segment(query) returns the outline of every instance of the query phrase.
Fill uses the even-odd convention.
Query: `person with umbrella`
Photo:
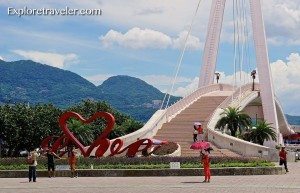
[[[204,172],[205,178],[203,182],[208,182],[209,184],[211,175],[210,168],[210,158],[209,156],[210,152],[210,148],[202,150],[201,151],[201,161],[204,168]]]
[[[210,150],[213,150],[210,146],[209,142],[203,141],[199,141],[194,143],[193,143],[190,148],[191,149],[196,150],[200,150],[201,160],[202,166],[203,164],[204,170],[205,180],[202,182],[210,182],[211,173],[210,172],[210,160],[209,153],[210,155]]]

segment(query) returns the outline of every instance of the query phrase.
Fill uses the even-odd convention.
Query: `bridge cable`
[[[181,66],[184,54],[187,47],[187,42],[191,32],[193,24],[197,14],[200,4],[202,1],[203,0],[199,0],[198,4],[193,17],[192,19],[191,26],[190,24],[189,29],[187,35],[185,39],[184,46],[181,53],[179,61],[177,66],[175,75],[173,80],[171,89],[169,93],[166,93],[161,106],[161,110],[163,107],[163,106],[166,96],[168,95],[167,103],[166,104],[165,108],[168,108],[168,106],[171,94],[172,94],[174,87],[179,71],[179,70]]]
[[[236,88],[236,61],[237,49],[236,34],[236,17],[235,4],[236,0],[232,0],[233,4],[233,20],[234,24],[233,26],[234,30],[233,28],[234,42],[234,51],[233,66],[234,70],[233,75],[233,82],[234,92]],[[232,96],[232,103],[234,99],[233,96],[232,94]]]

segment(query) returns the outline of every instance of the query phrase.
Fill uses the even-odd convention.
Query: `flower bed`
[[[168,142],[170,143],[164,144],[156,148],[153,152],[154,155],[170,155],[176,151],[179,147],[177,143],[173,142]]]

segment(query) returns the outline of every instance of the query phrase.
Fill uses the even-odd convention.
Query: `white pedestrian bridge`
[[[255,89],[253,90],[253,84],[248,84],[234,89],[231,85],[223,84],[214,84],[209,86],[201,87],[189,95],[176,102],[176,103],[164,110],[158,110],[143,127],[137,131],[122,137],[124,141],[125,145],[135,142],[139,138],[152,138],[177,142],[181,148],[181,156],[198,156],[199,153],[188,149],[193,141],[192,135],[194,122],[200,121],[204,127],[205,134],[205,138],[215,146],[215,154],[221,154],[227,156],[232,156],[237,155],[253,157],[263,157],[273,159],[277,156],[275,145],[283,144],[282,137],[294,133],[292,127],[288,124],[281,107],[277,99],[275,101],[276,106],[278,123],[279,127],[275,129],[278,137],[277,142],[267,143],[263,146],[246,141],[229,135],[224,132],[215,129],[215,125],[220,118],[220,113],[222,113],[224,108],[229,107],[238,107],[250,116],[253,120],[264,119],[261,99],[260,94],[259,84],[255,84]]]

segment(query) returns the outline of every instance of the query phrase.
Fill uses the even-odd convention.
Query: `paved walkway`
[[[252,192],[274,193],[278,192],[291,193],[300,193],[300,162],[295,163],[289,163],[290,172],[284,175],[256,176],[218,176],[212,177],[211,183],[200,183],[203,179],[203,177],[106,177],[90,178],[86,177],[78,178],[38,178],[36,183],[28,183],[26,179],[10,178],[4,178],[0,179],[0,192],[10,193],[21,192],[28,192],[32,193],[39,192],[47,193],[52,192],[69,192],[76,193],[74,192],[87,193],[92,192],[115,193],[174,193],[215,192],[229,192],[227,193],[241,192],[245,193]]]

